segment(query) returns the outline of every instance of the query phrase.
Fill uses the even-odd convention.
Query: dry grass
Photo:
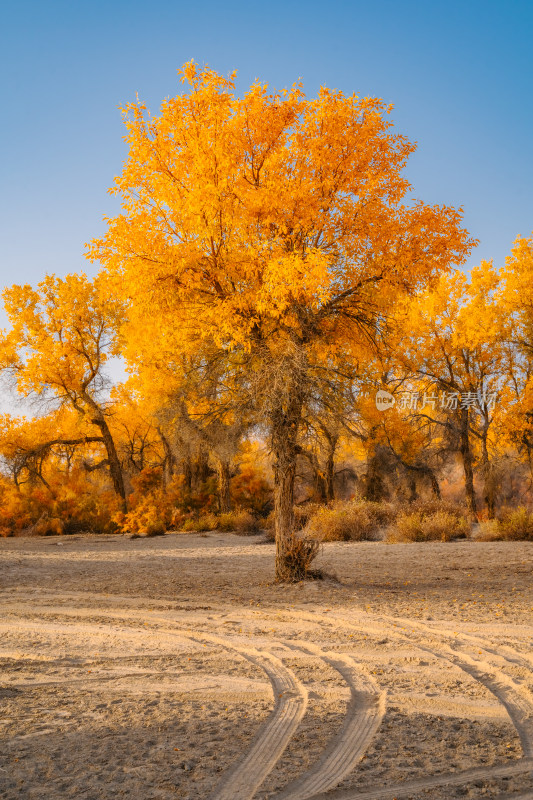
[[[526,508],[522,506],[504,515],[501,521],[501,526],[504,538],[508,540],[520,540],[533,541],[533,513],[528,512]]]
[[[239,534],[255,533],[259,528],[258,521],[255,516],[248,511],[244,510],[235,510],[237,511],[226,512],[219,515],[212,513],[205,514],[195,518],[189,518],[183,521],[179,526],[179,530],[183,532],[203,532],[219,530],[225,532],[235,532]]]
[[[432,499],[426,500],[418,500],[412,503],[408,507],[408,513],[419,513],[423,517],[427,517],[435,514],[438,512],[444,512],[460,519],[467,519],[467,511],[464,506],[446,500]]]
[[[388,504],[356,500],[347,502],[339,501],[329,506],[318,507],[310,518],[305,529],[306,536],[312,539],[325,542],[338,541],[371,541],[379,538],[379,529],[394,517],[394,509]]]
[[[65,523],[59,517],[41,517],[34,525],[25,530],[25,535],[42,536],[61,535],[65,533]]]
[[[470,525],[467,519],[445,510],[438,510],[424,515],[421,511],[399,513],[395,525],[388,530],[387,541],[392,542],[401,542],[450,541],[454,539],[467,537],[470,530]]]
[[[294,517],[296,530],[303,530],[308,524],[310,520],[323,506],[318,503],[307,503],[304,505],[294,506]]]
[[[480,523],[477,539],[484,541],[508,540],[510,541],[533,541],[533,513],[529,512],[524,506],[504,512],[500,520],[491,520]]]
[[[476,535],[475,536],[476,540],[489,542],[503,539],[500,522],[495,519],[490,520],[484,520],[479,523]]]
[[[216,515],[212,513],[208,513],[197,517],[189,517],[179,524],[179,530],[183,532],[203,532],[216,530],[218,527],[218,519]]]
[[[258,521],[256,517],[248,511],[243,510],[222,513],[218,518],[218,530],[229,532],[235,532],[241,534],[254,533],[258,531],[259,527]]]

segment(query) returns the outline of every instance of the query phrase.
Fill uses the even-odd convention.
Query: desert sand
[[[131,539],[117,535],[0,539],[0,665],[0,799],[104,799],[256,800],[365,800],[477,798],[533,798],[533,597],[531,575],[531,542],[461,542],[388,545],[380,542],[325,544],[317,563],[328,575],[325,579],[288,586],[273,584],[274,547],[262,537],[212,533]]]

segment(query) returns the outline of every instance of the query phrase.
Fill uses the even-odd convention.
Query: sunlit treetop
[[[392,128],[391,109],[381,99],[359,97],[322,87],[315,99],[307,99],[300,83],[278,93],[257,81],[241,98],[235,95],[234,76],[227,78],[191,62],[180,71],[186,91],[163,102],[159,116],[151,116],[141,102],[124,107],[129,155],[112,191],[122,197],[123,213],[109,221],[106,236],[90,244],[89,257],[100,260],[131,302],[130,353],[194,348],[203,337],[227,348],[252,349],[258,340],[282,351],[289,341],[326,343],[330,354],[343,351],[369,323],[369,318],[388,308],[399,293],[415,291],[452,264],[462,264],[474,243],[460,224],[462,210],[409,200],[410,185],[401,172],[415,146]]]

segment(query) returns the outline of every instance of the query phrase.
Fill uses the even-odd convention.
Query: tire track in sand
[[[533,768],[533,759],[521,759],[515,763],[498,765],[485,768],[475,768],[454,773],[436,775],[395,784],[374,790],[364,791],[349,789],[344,789],[331,792],[316,794],[309,800],[392,800],[410,795],[416,792],[423,792],[444,786],[457,786],[472,782],[523,774]],[[512,794],[512,800],[533,800],[533,792],[517,796]]]
[[[237,653],[263,670],[269,679],[274,697],[274,708],[269,717],[256,734],[246,756],[229,770],[210,796],[211,800],[250,800],[282,755],[306,710],[308,698],[307,691],[292,671],[285,666],[273,653],[260,651],[252,647],[245,647],[227,639],[208,633],[197,633],[174,627],[158,632],[202,644],[207,642]],[[53,632],[78,632],[74,624],[69,630],[69,624],[53,622],[32,622],[25,620],[19,627],[34,629],[40,633],[49,630]],[[130,637],[135,634],[146,640],[146,628],[140,630],[130,629],[125,631]],[[92,623],[85,619],[83,623],[85,629],[102,630],[102,623]],[[111,614],[110,619],[124,619],[124,615]],[[171,621],[163,619],[167,625]],[[10,627],[4,623],[3,628]],[[115,635],[121,631],[114,631]]]
[[[326,795],[329,800],[384,800],[418,791],[450,785],[459,785],[474,780],[489,780],[493,777],[509,774],[522,774],[533,770],[533,705],[529,691],[517,684],[487,658],[481,661],[464,652],[459,652],[442,642],[454,636],[434,630],[417,621],[403,618],[395,618],[384,615],[369,620],[370,624],[362,625],[336,615],[307,614],[302,615],[308,620],[325,622],[329,627],[335,627],[334,623],[367,634],[371,631],[380,635],[386,634],[438,658],[449,661],[489,690],[504,707],[520,739],[524,757],[511,764],[495,765],[491,767],[482,767],[458,773],[447,773],[368,792],[353,790],[342,790]],[[400,623],[415,630],[404,633],[399,628]],[[320,791],[309,800],[321,800],[325,795]],[[498,657],[510,664],[510,660],[498,653]],[[430,639],[439,641],[436,650]],[[481,654],[489,655],[488,651],[481,649]],[[420,633],[426,634],[426,638],[421,638]],[[481,645],[476,643],[479,652]]]
[[[505,708],[520,737],[525,757],[514,762],[462,771],[429,776],[369,791],[353,789],[332,791],[335,777],[344,770],[350,757],[356,762],[355,755],[347,756],[340,742],[347,726],[356,726],[349,712],[339,733],[332,739],[316,763],[297,780],[285,786],[276,796],[281,799],[334,800],[385,800],[431,789],[529,772],[533,769],[533,705],[530,701],[530,694],[501,670],[502,664],[526,666],[523,654],[513,653],[513,657],[505,658],[501,650],[511,655],[507,647],[496,651],[482,639],[464,634],[461,641],[449,631],[440,631],[411,619],[367,615],[359,623],[341,616],[299,611],[298,615],[285,611],[286,616],[308,619],[320,628],[325,625],[338,630],[345,628],[367,634],[388,635],[395,639],[455,665],[488,689]],[[279,725],[278,697],[271,716],[255,736],[252,746],[245,758],[229,771],[211,796],[211,800],[251,800],[261,783],[274,767],[305,713],[305,704],[288,725],[280,726],[286,735],[281,748],[273,751],[274,744],[268,736],[268,724]],[[151,618],[173,627],[168,633],[198,641],[211,641],[239,653],[266,671],[275,693],[283,683],[278,668],[290,672],[271,652],[246,648],[213,635],[180,630],[175,627],[175,621],[167,617]],[[313,652],[320,657],[332,656],[339,662],[336,666],[345,668],[348,654],[325,654],[317,647],[321,654]],[[327,786],[323,786],[314,779],[325,763],[328,770]],[[264,748],[259,771],[252,762]],[[483,659],[473,657],[467,650],[482,651]],[[533,800],[533,792],[519,795],[520,800]],[[262,609],[263,614],[270,615],[266,609]]]
[[[302,800],[335,787],[356,765],[369,745],[381,722],[385,711],[385,692],[379,692],[377,685],[361,671],[352,657],[342,654],[324,652],[317,646],[310,644],[297,644],[281,641],[282,645],[293,651],[313,655],[334,668],[348,685],[351,697],[341,730],[330,741],[316,763],[297,780],[284,787],[276,796],[281,800]],[[273,769],[287,746],[305,712],[307,705],[307,693],[305,693],[305,703],[291,719],[286,711],[276,707],[271,717],[258,733],[244,758],[227,773],[220,784],[210,796],[211,800],[250,800]],[[283,701],[287,696],[287,686],[283,684],[283,679],[292,674],[292,685],[288,691],[306,691],[290,670],[268,650],[257,650],[234,645],[223,639],[206,634],[195,635],[180,631],[178,635],[187,636],[198,642],[209,641],[235,650],[264,669],[271,680],[274,690]],[[271,663],[277,666],[276,672],[270,669]]]
[[[209,643],[234,651],[262,669],[270,680],[275,700],[274,709],[266,722],[262,725],[243,759],[229,769],[210,796],[211,800],[251,800],[262,783],[274,768],[296,730],[307,709],[307,692],[295,675],[269,650],[243,646],[230,639],[205,632],[197,633],[173,626],[157,632],[202,644]],[[350,690],[350,698],[341,730],[332,738],[315,765],[300,778],[286,786],[280,796],[288,800],[299,800],[334,787],[353,769],[364,753],[378,728],[385,710],[385,693],[380,692],[374,681],[364,674],[351,656],[338,653],[326,653],[317,646],[309,643],[295,645],[289,642],[281,642],[286,648],[315,656],[335,669],[341,676]],[[41,633],[46,629],[56,632],[68,630],[68,626],[57,622],[35,623],[25,621],[24,627],[38,629]],[[127,628],[128,637],[137,634],[146,639],[146,627],[141,631]],[[103,629],[101,623],[92,623],[85,618],[83,628]],[[124,616],[116,613],[109,614],[110,620],[124,620]],[[168,618],[152,617],[152,621],[171,623]]]
[[[272,653],[230,643],[225,639],[208,634],[195,634],[180,630],[178,635],[185,636],[196,642],[208,641],[237,652],[245,658],[263,669],[271,682],[275,703],[272,713],[256,734],[252,743],[243,759],[230,768],[210,796],[210,800],[251,800],[265,779],[272,770],[286,748],[306,711],[308,698],[307,691],[295,675]]]
[[[476,658],[466,651],[467,645],[449,631],[439,631],[418,621],[399,618],[399,620],[427,637],[419,647],[435,654],[428,637],[442,641],[451,641],[455,648],[446,643],[441,651],[445,657],[488,689],[504,706],[519,735],[524,757],[533,759],[533,696],[529,690],[516,682],[501,669],[501,661],[506,665],[511,666],[520,661],[523,665],[525,661],[518,656],[512,659],[506,658],[499,652],[487,647],[486,642],[479,637],[467,637],[473,639],[471,647],[476,649],[478,655],[482,655],[483,659]],[[392,618],[383,616],[389,623]]]
[[[290,649],[314,655],[335,669],[343,678],[349,687],[351,696],[342,728],[330,741],[315,764],[299,778],[285,786],[276,796],[280,800],[304,800],[321,792],[326,792],[336,786],[354,769],[371,742],[385,713],[386,693],[380,692],[375,682],[363,672],[352,657],[344,654],[323,652],[318,646],[307,643],[295,645],[283,642]]]

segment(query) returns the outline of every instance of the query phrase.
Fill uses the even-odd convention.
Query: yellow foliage
[[[18,489],[5,479],[0,480],[0,507],[2,511],[4,535],[47,535],[80,532],[112,532],[116,528],[111,518],[118,512],[118,502],[115,494],[94,483],[81,470],[75,469],[68,475],[55,470],[48,474],[48,488],[41,484],[25,483]]]
[[[342,355],[356,344],[357,319],[363,326],[365,314],[385,311],[403,293],[416,290],[452,262],[462,263],[473,242],[460,226],[460,213],[453,208],[403,202],[410,187],[401,172],[415,145],[391,130],[390,109],[382,100],[348,95],[322,87],[315,99],[306,99],[300,84],[285,92],[274,92],[256,82],[241,99],[235,96],[234,81],[190,63],[181,72],[187,91],[163,102],[159,116],[150,116],[141,103],[130,103],[124,110],[129,156],[113,190],[122,197],[124,212],[109,221],[107,235],[91,244],[88,255],[106,265],[105,279],[114,290],[132,299],[126,333],[126,352],[132,363],[163,369],[199,348],[199,342],[213,343],[228,352],[238,349],[251,352],[258,343],[279,358],[295,338],[309,340],[314,359]]]

